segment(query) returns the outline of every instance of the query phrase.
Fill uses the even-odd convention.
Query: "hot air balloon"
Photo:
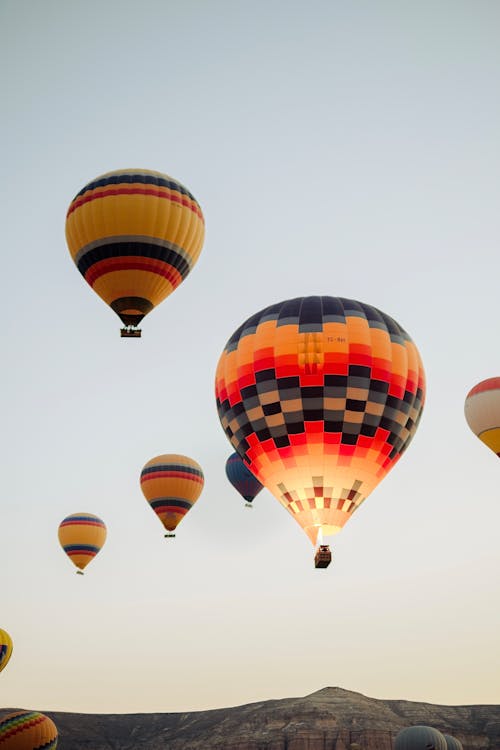
[[[394,750],[447,750],[446,740],[439,730],[427,726],[419,725],[405,728],[399,732],[394,741]]]
[[[54,723],[50,718],[39,712],[21,710],[7,714],[0,718],[0,750],[43,750],[53,750],[57,747],[58,735],[57,729]]]
[[[447,750],[463,750],[463,746],[461,742],[456,738],[447,734],[443,734],[446,742]]]
[[[172,293],[187,276],[198,259],[204,241],[204,218],[199,205],[191,193],[174,178],[158,172],[141,169],[130,169],[110,172],[98,177],[83,187],[70,204],[66,220],[66,239],[72,257],[80,272],[92,288],[113,310],[123,322],[122,336],[139,338],[141,331],[137,327],[145,315]]]
[[[263,489],[263,485],[256,478],[246,466],[239,454],[235,452],[227,459],[225,468],[227,477],[230,482],[245,500],[246,507],[252,507],[252,502],[259,492]]]
[[[140,482],[143,494],[167,531],[164,537],[173,537],[175,529],[200,496],[204,483],[204,476],[201,466],[194,460],[186,456],[177,454],[164,454],[156,457],[147,462],[141,471]]]
[[[230,338],[218,362],[215,387],[218,412],[222,426],[233,447],[261,483],[270,490],[301,526],[313,544],[320,542],[315,566],[327,567],[330,550],[321,537],[338,532],[364,500],[395,464],[412,439],[422,414],[425,383],[423,367],[418,351],[411,339],[396,321],[372,306],[345,298],[315,296],[292,299],[269,306],[244,322]]]
[[[464,409],[466,421],[473,433],[495,453],[500,457],[500,377],[494,377],[485,380],[473,387],[466,396]]]
[[[58,535],[59,541],[65,552],[78,569],[77,573],[83,575],[83,570],[97,554],[105,543],[107,532],[105,524],[99,517],[89,513],[76,513],[65,517],[59,526]]]
[[[12,640],[8,633],[4,630],[0,628],[0,672],[5,668],[11,656],[13,648]]]

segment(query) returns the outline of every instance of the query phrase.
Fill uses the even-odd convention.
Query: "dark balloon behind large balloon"
[[[204,219],[199,205],[191,193],[175,179],[162,173],[140,169],[130,169],[106,173],[84,186],[69,206],[66,221],[66,238],[71,255],[80,272],[91,287],[114,311],[127,327],[134,327],[156,306],[177,288],[190,272],[199,257],[204,239]]]
[[[305,297],[280,302],[258,312],[241,325],[228,341],[218,363],[216,374],[216,402],[221,423],[230,442],[260,482],[270,490],[301,526],[314,544],[320,532],[327,535],[338,532],[354,512],[400,458],[414,436],[423,408],[425,388],[424,369],[417,349],[410,337],[396,321],[372,306],[349,299],[330,297]]]
[[[250,505],[257,495],[263,488],[263,486],[247,467],[242,459],[237,453],[233,453],[227,460],[225,468],[227,478],[233,486],[245,500],[247,505]]]

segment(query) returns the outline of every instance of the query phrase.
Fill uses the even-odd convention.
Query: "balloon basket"
[[[252,503],[248,502],[246,502],[245,505],[246,508],[253,508],[253,507]]]
[[[332,557],[329,545],[320,545],[317,550],[314,558],[315,568],[324,568],[328,567],[331,562]]]
[[[167,533],[163,536],[166,538],[175,538],[175,533]]]
[[[120,335],[121,337],[130,338],[140,338],[141,336],[141,329],[136,328],[132,327],[125,327],[120,330]]]
[[[84,575],[84,572],[80,570],[77,570],[76,573],[78,575]]]

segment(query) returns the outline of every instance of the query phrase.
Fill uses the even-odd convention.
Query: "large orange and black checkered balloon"
[[[325,536],[338,532],[358,507],[397,461],[412,439],[421,416],[424,401],[425,377],[420,355],[412,340],[396,321],[372,306],[349,299],[317,296],[292,299],[271,306],[250,317],[229,339],[219,361],[216,374],[216,400],[221,423],[231,443],[253,473],[294,517],[315,545],[320,529]]]
[[[140,169],[130,169],[106,173],[84,186],[69,205],[66,221],[66,238],[71,255],[79,270],[91,287],[117,314],[126,326],[137,326],[143,317],[178,287],[192,269],[200,254],[204,238],[204,219],[199,205],[191,193],[175,179],[162,173]]]

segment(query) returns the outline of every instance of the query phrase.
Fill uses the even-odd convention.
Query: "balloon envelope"
[[[48,717],[41,713],[34,711],[15,711],[0,718],[0,750],[53,750],[57,747],[58,733],[54,722]]]
[[[422,414],[425,384],[423,367],[417,348],[405,331],[388,315],[368,305],[350,299],[327,297],[306,297],[285,301],[266,308],[245,321],[230,338],[219,360],[216,373],[216,399],[220,421],[232,445],[258,479],[295,518],[315,545],[320,528],[325,535],[336,533],[398,460],[412,439]]]
[[[137,326],[143,317],[179,286],[189,273],[199,257],[204,239],[204,220],[199,204],[187,189],[172,177],[155,171],[139,169],[111,171],[86,184],[70,204],[66,220],[66,238],[71,255],[80,272],[92,288],[117,314],[126,326]]]
[[[443,734],[444,739],[445,737],[447,750],[464,750],[462,743],[455,737],[453,737],[449,734]]]
[[[446,742],[447,750],[463,750],[463,745],[459,740],[454,737],[447,734],[443,734]]]
[[[178,525],[200,496],[204,483],[204,475],[201,467],[195,460],[180,454],[162,454],[148,461],[142,469],[140,479],[141,489],[145,497],[167,531],[173,532]]]
[[[0,628],[0,672],[5,668],[11,656],[13,648],[12,640],[8,633],[4,630]]]
[[[104,522],[98,517],[89,513],[76,513],[65,517],[59,526],[58,533],[59,541],[65,552],[79,570],[83,570],[97,554],[105,543],[107,532]]]
[[[247,467],[239,455],[235,451],[227,460],[225,468],[227,478],[233,486],[248,503],[251,503],[256,496],[263,488],[263,486]]]
[[[431,727],[420,725],[406,728],[400,731],[395,739],[394,746],[394,750],[447,750],[446,740],[441,732]]]
[[[467,423],[474,434],[495,453],[500,457],[500,377],[493,377],[480,382],[470,390],[465,399],[464,411]]]

